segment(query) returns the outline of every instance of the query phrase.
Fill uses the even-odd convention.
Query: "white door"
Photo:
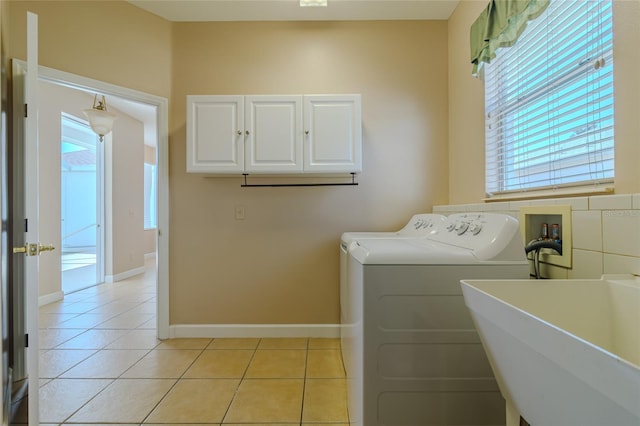
[[[36,256],[27,256],[25,264],[25,281],[26,317],[27,333],[31,336],[27,350],[27,371],[30,378],[29,407],[29,425],[39,425],[39,355],[38,332],[39,253],[41,247],[39,239],[39,194],[38,129],[38,99],[37,95],[38,79],[38,15],[28,12],[27,21],[27,74],[25,82],[25,97],[28,111],[25,126],[25,212],[28,225],[25,234],[25,240],[31,244],[30,249],[35,245],[38,252]]]
[[[21,110],[20,106],[24,103],[26,113],[22,123],[18,123],[17,135],[21,135],[15,143],[23,141],[24,155],[23,177],[24,185],[22,189],[24,202],[24,246],[14,247],[14,256],[24,256],[24,308],[25,332],[27,336],[26,361],[26,376],[29,380],[30,387],[28,395],[28,425],[39,425],[39,399],[38,395],[39,383],[38,310],[39,266],[39,255],[41,251],[48,251],[51,247],[43,247],[39,242],[39,219],[38,148],[37,92],[38,70],[38,16],[28,11],[27,16],[27,67],[14,63],[13,74],[16,90],[14,96],[15,115]],[[15,216],[13,220],[23,220]]]
[[[242,96],[223,96],[191,95],[187,98],[187,171],[205,173],[242,173],[244,169],[244,108]]]
[[[245,96],[245,144],[246,148],[245,159],[245,172],[250,173],[298,173],[302,171],[302,96],[272,96],[264,95],[262,96]]]
[[[304,95],[304,130],[305,134],[304,151],[304,171],[310,173],[352,172],[356,173],[362,171],[361,148],[362,131],[361,118],[361,95]]]

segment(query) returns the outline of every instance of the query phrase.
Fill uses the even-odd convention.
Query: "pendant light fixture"
[[[110,133],[112,129],[114,121],[116,118],[116,114],[108,111],[105,96],[101,94],[101,99],[97,100],[99,95],[95,94],[92,108],[83,110],[83,112],[89,122],[91,128],[99,137],[100,142],[103,142],[105,135]]]

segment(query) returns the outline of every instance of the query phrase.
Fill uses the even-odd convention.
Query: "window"
[[[144,229],[152,229],[156,228],[156,216],[157,204],[156,200],[157,186],[157,171],[156,173],[157,166],[154,164],[144,163]]]
[[[484,67],[486,128],[486,189],[489,196],[501,193],[611,182],[614,176],[614,134],[612,0],[552,0],[545,12],[529,24],[514,46],[497,50],[497,57]]]

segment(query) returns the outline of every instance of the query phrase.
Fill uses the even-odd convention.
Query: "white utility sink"
[[[621,426],[640,425],[640,277],[629,275],[604,275],[602,279],[586,280],[465,280],[461,282],[465,303],[470,310],[502,392],[507,402],[507,426],[517,425],[520,415],[531,424],[537,426]]]

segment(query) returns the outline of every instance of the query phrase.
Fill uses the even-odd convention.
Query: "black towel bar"
[[[356,173],[351,173],[351,182],[337,182],[315,183],[293,183],[271,184],[251,184],[247,183],[248,174],[243,174],[244,182],[240,187],[307,187],[330,186],[358,186],[358,182],[355,182],[355,177]]]

